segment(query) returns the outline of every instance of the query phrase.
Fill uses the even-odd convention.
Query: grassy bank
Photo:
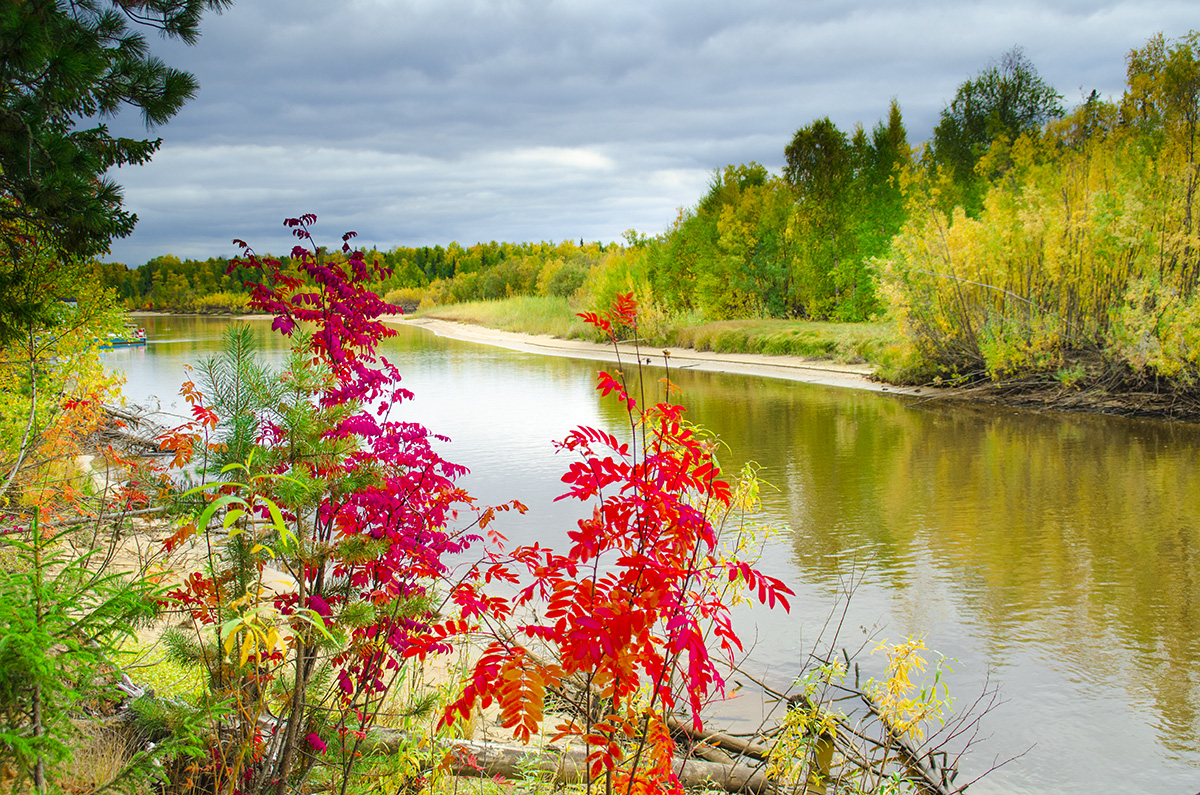
[[[884,361],[888,347],[893,340],[891,326],[883,323],[844,323],[765,319],[751,319],[714,322],[673,328],[666,343],[671,345],[721,353],[756,353],[794,356],[843,362],[866,362],[878,365]]]
[[[879,366],[885,365],[894,339],[893,327],[884,323],[843,323],[769,319],[734,320],[691,324],[685,319],[657,320],[650,329],[641,329],[650,344],[724,353],[755,353],[792,356],[849,363],[867,362]],[[576,310],[565,298],[524,296],[498,300],[430,307],[417,312],[416,316],[463,322],[511,332],[549,335],[562,338],[595,339],[594,331],[575,316]]]
[[[520,296],[504,299],[439,305],[422,309],[415,313],[413,317],[425,317],[472,324],[505,331],[537,335],[541,334],[570,339],[596,339],[592,329],[579,319],[567,299],[558,297]]]

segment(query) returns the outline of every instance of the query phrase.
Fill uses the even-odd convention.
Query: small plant
[[[27,784],[39,793],[47,792],[60,777],[65,775],[81,732],[74,720],[89,705],[123,699],[116,690],[110,662],[119,645],[154,614],[154,588],[143,578],[131,578],[106,572],[95,560],[98,550],[77,557],[67,553],[66,539],[76,528],[47,534],[35,515],[30,525],[21,527],[5,521],[3,543],[16,554],[17,565],[0,568],[0,765],[14,776],[13,791]],[[115,764],[100,788],[128,784],[151,771],[149,754],[132,754]]]
[[[937,662],[929,686],[918,689],[912,677],[922,675],[927,664],[922,653],[926,650],[924,639],[909,637],[903,643],[889,644],[885,640],[877,645],[876,651],[884,651],[889,659],[883,682],[869,681],[866,689],[877,709],[879,715],[898,735],[909,735],[918,740],[923,737],[926,726],[935,722],[941,724],[945,722],[945,715],[952,705],[943,677],[943,671],[953,671],[940,656]]]
[[[1083,385],[1087,380],[1089,376],[1087,369],[1082,363],[1078,363],[1061,368],[1055,373],[1055,379],[1064,387],[1068,389],[1076,389]]]
[[[879,643],[875,649],[886,653],[888,661],[882,681],[871,680],[862,686],[845,682],[850,659],[821,660],[798,679],[786,700],[788,707],[770,752],[767,776],[785,793],[903,793],[957,791],[949,788],[957,767],[938,767],[933,760],[946,758],[940,746],[926,747],[926,742],[938,733],[931,727],[944,725],[953,703],[942,675],[951,668],[940,657],[927,684],[919,689],[915,679],[925,672],[924,639],[910,637],[897,644]]]

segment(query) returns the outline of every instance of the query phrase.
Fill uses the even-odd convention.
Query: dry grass
[[[137,751],[133,740],[122,732],[91,722],[81,722],[76,725],[81,735],[71,759],[59,774],[55,783],[63,792],[83,795],[105,787],[122,773]]]

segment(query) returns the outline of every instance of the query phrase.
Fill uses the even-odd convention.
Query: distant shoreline
[[[747,375],[881,393],[905,395],[922,399],[1014,407],[1034,411],[1060,411],[1190,422],[1200,421],[1200,411],[1169,401],[1170,396],[1076,391],[1046,385],[1034,388],[989,384],[958,388],[928,386],[904,386],[872,380],[874,369],[867,364],[849,364],[792,356],[743,353],[721,353],[674,347],[667,349],[670,368]],[[612,362],[618,359],[612,346],[588,341],[505,331],[478,325],[434,318],[386,317],[386,324],[421,327],[437,336],[534,354]],[[621,360],[630,362],[639,354],[649,366],[664,366],[663,347],[645,346],[639,351],[631,342],[619,345]],[[258,321],[274,319],[269,313],[245,315],[141,311],[129,313],[131,317],[176,316],[213,317]]]
[[[250,314],[232,313],[173,312],[148,310],[136,310],[127,313],[129,317],[165,317],[169,316],[188,317],[212,317],[249,320],[274,320],[274,315],[259,313]]]
[[[1022,386],[986,384],[965,387],[903,386],[872,380],[873,368],[865,364],[848,364],[790,356],[712,352],[681,348],[668,348],[671,368],[749,375],[889,394],[901,394],[925,400],[947,401],[964,404],[1007,407],[1030,411],[1058,411],[1179,422],[1198,422],[1200,412],[1161,396],[1138,393],[1116,394],[1070,390],[1053,385]],[[433,318],[388,318],[386,323],[421,327],[439,336],[537,354],[614,362],[618,358],[611,345],[498,330],[476,325]],[[643,361],[652,366],[663,366],[663,348],[648,346],[639,350]],[[631,362],[638,353],[632,344],[620,345],[621,360]]]

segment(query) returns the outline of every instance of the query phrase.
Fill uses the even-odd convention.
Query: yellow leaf
[[[242,643],[240,653],[240,661],[242,665],[246,664],[250,656],[255,650],[255,638],[253,633],[248,632],[245,637]]]

